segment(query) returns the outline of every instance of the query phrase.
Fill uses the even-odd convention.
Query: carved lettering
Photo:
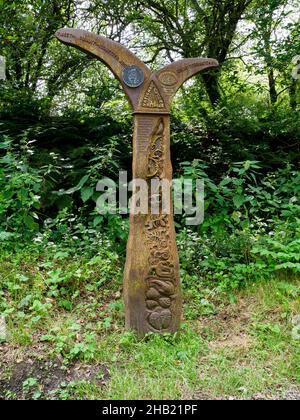
[[[72,34],[67,32],[64,32],[58,31],[57,34],[59,37],[64,38],[69,38],[73,39],[76,37]]]
[[[105,47],[103,44],[103,41],[98,41],[95,39],[91,38],[87,36],[81,36],[79,39],[83,42],[84,42],[90,45],[98,47],[100,49],[114,58],[114,59],[119,60],[119,56],[110,49]]]
[[[176,69],[177,73],[179,73],[183,72],[187,70],[190,70],[194,68],[198,68],[199,70],[199,71],[204,67],[210,66],[214,66],[214,62],[212,61],[207,61],[204,63],[190,63],[184,66],[179,67]]]
[[[146,92],[141,105],[147,108],[157,108],[161,109],[165,107],[165,105],[162,97],[158,89],[153,81],[152,80]]]
[[[144,117],[137,116],[137,143],[136,145],[138,154],[140,152],[144,153],[147,152],[149,143],[149,139],[151,135],[151,131],[153,130],[153,122],[155,118],[156,117],[150,116],[142,116]]]

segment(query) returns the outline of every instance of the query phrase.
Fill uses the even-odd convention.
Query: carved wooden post
[[[154,73],[130,51],[118,43],[97,35],[81,30],[65,28],[57,31],[56,36],[59,40],[92,55],[106,64],[121,83],[133,109],[134,119],[133,154],[133,178],[145,180],[149,186],[152,180],[172,180],[172,169],[170,155],[170,110],[171,102],[176,92],[185,81],[202,70],[218,67],[218,62],[213,59],[200,58],[179,60]],[[133,201],[130,218],[130,229],[124,278],[124,293],[126,309],[126,327],[137,331],[140,336],[148,332],[174,332],[179,329],[182,303],[181,298],[178,255],[176,245],[173,213],[169,214],[160,208],[159,212],[152,212],[150,207],[148,214],[137,214],[135,200]],[[171,187],[167,192],[171,198]],[[149,203],[151,198],[149,193]]]

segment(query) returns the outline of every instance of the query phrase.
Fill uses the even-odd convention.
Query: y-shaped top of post
[[[57,31],[56,36],[60,41],[88,53],[100,60],[107,65],[121,83],[132,107],[134,113],[140,113],[169,114],[172,100],[177,91],[184,82],[196,74],[206,69],[217,68],[219,63],[216,60],[208,58],[197,58],[183,59],[170,64],[159,70],[152,73],[148,66],[126,48],[120,44],[104,37],[83,30],[75,29],[65,28]]]

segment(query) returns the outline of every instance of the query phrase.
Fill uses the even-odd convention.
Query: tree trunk
[[[272,105],[275,105],[277,101],[278,97],[278,96],[276,88],[276,81],[274,73],[274,70],[271,68],[269,68],[268,71],[269,93],[270,97],[270,101]]]
[[[296,110],[297,106],[297,81],[294,79],[292,79],[291,84],[289,88],[290,104],[290,106],[292,110]]]
[[[219,87],[218,83],[219,75],[217,71],[213,72],[207,73],[202,74],[202,76],[206,91],[212,105],[213,106],[215,107],[218,103],[220,99],[220,94]]]

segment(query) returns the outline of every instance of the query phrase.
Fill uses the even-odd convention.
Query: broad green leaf
[[[245,197],[246,196],[241,195],[238,195],[234,196],[233,200],[234,204],[237,209],[241,207],[247,200]]]
[[[94,188],[92,187],[85,187],[81,189],[81,198],[84,203],[90,199],[93,195],[94,191]]]
[[[87,181],[89,179],[89,175],[85,175],[79,182],[76,186],[68,190],[63,192],[63,194],[72,194],[77,191],[81,190],[81,189]]]

